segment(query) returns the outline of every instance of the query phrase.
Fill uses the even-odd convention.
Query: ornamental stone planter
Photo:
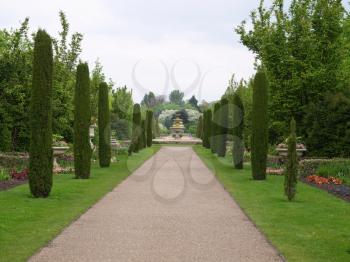
[[[285,158],[288,156],[288,146],[285,144],[280,144],[276,147],[276,151],[277,151],[279,156]],[[297,144],[297,149],[296,147],[297,155],[299,158],[303,156],[307,150],[305,146],[302,144]]]
[[[62,155],[70,148],[66,146],[54,146],[52,147],[53,151],[53,167],[56,168],[60,168],[59,164],[57,162],[57,157]]]

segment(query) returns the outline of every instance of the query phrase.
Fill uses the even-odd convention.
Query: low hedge
[[[29,162],[29,155],[26,153],[12,152],[14,153],[0,153],[0,166],[6,168],[11,168],[23,167],[27,167]]]

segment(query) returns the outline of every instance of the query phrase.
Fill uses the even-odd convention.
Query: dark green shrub
[[[147,110],[146,115],[146,126],[147,130],[146,135],[147,133],[147,138],[146,143],[147,141],[147,147],[151,147],[152,146],[153,132],[152,128],[153,126],[153,111],[149,110]]]
[[[296,148],[296,123],[294,119],[294,117],[291,121],[290,127],[291,131],[290,135],[288,139],[288,157],[285,174],[284,186],[285,194],[287,197],[290,202],[294,199],[296,192],[297,177],[298,167],[298,162]]]
[[[220,104],[219,119],[218,134],[217,153],[219,157],[225,157],[226,153],[227,131],[228,133],[228,99],[224,97],[223,97],[220,102]]]
[[[141,133],[141,111],[140,106],[139,104],[135,104],[133,108],[133,115],[132,132],[132,136],[131,141],[128,152],[129,152],[129,155],[133,153],[131,152],[137,152],[139,151],[140,143],[139,141]]]
[[[35,197],[48,197],[52,187],[53,156],[52,145],[52,85],[53,63],[52,41],[49,35],[43,30],[39,30],[35,36],[34,51],[33,68],[32,89],[30,107],[30,146],[29,153],[30,157],[29,166],[30,171],[29,176],[29,184],[31,193]]]
[[[74,160],[75,178],[89,178],[90,174],[91,160],[91,148],[89,134],[89,128],[91,119],[90,104],[90,81],[88,63],[84,63],[77,66],[76,79],[75,91],[74,98],[74,109],[75,107],[74,115]]]
[[[244,124],[244,108],[243,103],[239,95],[240,94],[235,93],[233,97],[233,145],[232,152],[234,167],[237,169],[243,169],[244,155],[244,140],[243,136]]]
[[[207,148],[210,148],[211,130],[212,120],[212,113],[211,109],[209,109],[204,111],[203,128],[203,146]]]
[[[100,84],[99,91],[98,116],[99,141],[99,159],[100,167],[109,167],[111,159],[111,148],[110,144],[111,132],[110,119],[109,96],[109,89],[107,83],[103,82]]]
[[[217,149],[218,147],[219,138],[218,140],[219,135],[219,131],[220,125],[219,127],[220,115],[220,103],[218,102],[214,104],[214,108],[212,116],[211,127],[210,147],[212,153],[217,153],[218,151]]]
[[[252,163],[252,173],[253,179],[258,180],[262,180],[266,179],[266,167],[268,147],[268,92],[268,84],[266,76],[264,71],[261,69],[256,73],[253,85],[253,93],[252,116],[252,130],[251,145],[252,149],[251,153]]]

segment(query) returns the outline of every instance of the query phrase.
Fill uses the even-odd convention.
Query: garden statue
[[[172,136],[176,138],[177,139],[181,138],[183,136],[185,128],[179,114],[176,114],[176,116],[174,120],[173,124],[170,128]]]

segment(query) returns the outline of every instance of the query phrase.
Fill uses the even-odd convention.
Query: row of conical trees
[[[245,147],[243,138],[244,122],[244,108],[240,95],[236,92],[228,98],[224,97],[218,102],[214,103],[213,109],[207,109],[199,119],[197,129],[197,137],[201,137],[203,146],[210,149],[212,153],[216,154],[220,157],[224,157],[226,153],[226,143],[228,134],[232,134],[233,145],[232,150],[233,164],[236,169],[243,169]],[[252,113],[251,157],[252,176],[254,180],[266,180],[266,174],[268,147],[268,81],[264,71],[261,67],[256,74],[253,82]],[[293,199],[296,193],[297,173],[296,137],[295,130],[295,122],[293,118],[291,121],[291,134],[288,140],[288,159],[285,174],[285,193],[289,200]],[[232,110],[233,124],[229,127],[228,115],[230,110]]]
[[[139,150],[152,146],[152,141],[154,137],[156,129],[153,125],[158,125],[158,121],[154,120],[153,111],[147,109],[146,114],[144,119],[142,119],[141,109],[140,104],[135,104],[133,108],[132,129],[132,134],[131,143],[128,151],[129,155],[139,152]]]
[[[49,196],[53,182],[53,161],[52,138],[52,91],[53,62],[52,39],[44,30],[38,30],[35,38],[34,47],[33,70],[32,88],[30,108],[30,123],[31,131],[30,138],[29,184],[31,193],[35,197],[45,197]],[[90,177],[91,159],[92,151],[89,138],[89,130],[91,118],[90,105],[90,82],[89,69],[87,63],[81,63],[77,66],[74,102],[74,158],[75,178],[86,179]],[[111,157],[110,136],[111,132],[110,127],[109,96],[108,85],[104,82],[100,84],[99,94],[98,117],[99,139],[99,162],[101,167],[107,167],[110,165]]]

